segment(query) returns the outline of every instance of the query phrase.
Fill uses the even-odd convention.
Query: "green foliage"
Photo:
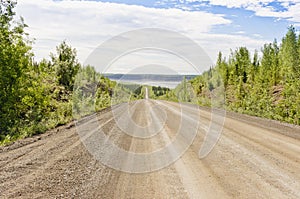
[[[0,140],[9,137],[13,139],[14,135],[19,133],[19,129],[17,127],[23,119],[26,119],[27,115],[30,110],[30,108],[33,104],[32,98],[34,97],[30,91],[32,90],[32,82],[27,81],[30,76],[32,54],[31,52],[30,41],[26,40],[26,35],[24,31],[25,25],[22,19],[18,22],[13,21],[15,14],[13,11],[16,3],[12,1],[0,1],[0,7],[0,69]],[[15,133],[11,133],[14,129]]]
[[[141,94],[142,86],[135,84],[118,84],[114,81],[112,81],[99,73],[91,66],[87,66],[79,69],[75,82],[74,86],[74,90],[72,98],[73,104],[73,117],[78,118],[95,112],[112,105],[130,101],[131,100],[141,99]]]
[[[296,37],[295,28],[291,25],[286,35],[282,40],[281,46],[279,47],[276,40],[272,43],[264,45],[262,49],[262,56],[260,59],[256,50],[252,58],[247,48],[243,47],[239,48],[232,52],[227,62],[222,56],[222,52],[219,53],[216,66],[208,71],[190,81],[199,105],[208,106],[212,106],[213,98],[219,94],[216,93],[223,93],[222,88],[224,88],[226,99],[226,109],[242,113],[269,118],[300,125],[300,63],[299,59],[300,55],[300,37]],[[180,99],[184,101],[189,101],[188,97],[185,92],[186,82],[182,82],[174,91],[183,90],[184,96]],[[222,106],[222,100],[221,96],[213,106]]]
[[[290,80],[294,78],[299,78],[299,57],[297,40],[299,40],[296,35],[296,31],[294,27],[290,26],[286,35],[282,40],[281,49],[280,47],[279,56],[280,70],[280,74],[282,79],[282,83]]]
[[[59,84],[66,87],[69,91],[73,90],[74,83],[75,79],[75,75],[76,75],[80,67],[80,65],[77,60],[76,57],[76,50],[71,48],[71,46],[67,45],[65,41],[63,41],[56,49],[56,55],[52,54],[51,55],[52,62],[57,74]]]
[[[111,104],[111,97],[113,94],[113,88],[115,85],[108,79],[102,76],[98,73],[96,71],[93,66],[87,66],[79,69],[74,86],[74,90],[72,98],[73,102],[73,117],[78,118],[88,114],[92,113],[108,106]]]
[[[16,2],[7,0],[0,0],[0,89],[0,144],[7,144],[17,139],[44,132],[47,130],[66,123],[73,119],[72,108],[72,104],[73,97],[80,92],[85,92],[80,94],[88,99],[82,103],[88,104],[96,103],[96,111],[111,104],[112,89],[117,84],[111,81],[97,73],[93,67],[89,66],[81,68],[76,57],[76,51],[64,41],[56,48],[56,54],[51,54],[51,61],[43,60],[39,63],[35,63],[33,57],[31,50],[31,42],[24,30],[27,27],[22,18],[18,21],[14,21],[15,14],[14,9]],[[75,95],[73,95],[73,91],[76,74],[80,69],[81,73],[78,78],[86,81],[80,89],[74,91]],[[88,92],[94,87],[96,88],[92,95],[88,96]],[[91,96],[97,97],[95,101]]]
[[[170,92],[170,89],[165,87],[157,86],[152,86],[151,88],[153,92],[154,98],[157,98],[161,96],[166,95],[169,90]]]
[[[132,93],[131,100],[138,99],[142,99],[144,98],[144,94],[142,90],[143,90],[143,86],[137,84],[127,83],[120,83],[119,85],[118,83],[118,88],[119,86],[121,90],[126,92],[128,93]]]
[[[276,40],[272,43],[274,44],[265,44],[262,50],[263,56],[261,62],[261,63],[263,67],[260,68],[260,74],[259,78],[260,78],[259,82],[265,86],[268,87],[272,86],[276,86],[279,82],[279,48],[278,48]]]

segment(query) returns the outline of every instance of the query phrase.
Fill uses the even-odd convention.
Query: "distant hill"
[[[112,80],[127,81],[148,81],[167,82],[181,82],[185,76],[187,80],[188,80],[192,79],[198,75],[170,75],[152,74],[102,74],[106,77]]]

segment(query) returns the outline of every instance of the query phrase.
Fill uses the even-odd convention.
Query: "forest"
[[[33,42],[25,30],[27,26],[22,18],[16,21],[14,9],[17,3],[13,1],[1,1],[0,8],[0,122],[0,145],[4,145],[16,140],[44,132],[48,130],[67,123],[75,119],[115,104],[130,100],[142,99],[145,91],[141,85],[122,85],[108,79],[100,74],[91,66],[84,66],[78,61],[76,49],[69,45],[64,41],[56,47],[56,52],[50,53],[50,58],[36,62],[32,49]],[[231,56],[225,57],[219,52],[217,63],[207,71],[191,80],[184,79],[182,83],[173,90],[160,87],[151,87],[150,94],[153,98],[158,99],[195,103],[201,106],[212,106],[212,96],[221,91],[225,92],[224,103],[217,106],[228,110],[277,120],[300,125],[300,36],[296,34],[296,29],[291,25],[279,44],[275,39],[273,43],[266,44],[261,48],[262,56],[256,51],[252,55],[246,47],[241,47],[231,51]]]
[[[224,57],[219,51],[217,62],[214,67],[212,67],[201,75],[187,82],[185,80],[174,90],[175,94],[180,101],[196,103],[202,106],[210,106],[218,108],[225,108],[226,110],[272,119],[299,125],[300,123],[300,35],[296,35],[296,30],[294,26],[290,26],[279,44],[276,39],[272,43],[268,43],[261,47],[261,52],[262,56],[258,57],[258,51],[255,51],[252,56],[250,52],[246,47],[241,47],[231,51],[230,57]],[[224,103],[216,103],[212,105],[213,99],[221,90],[224,98]]]

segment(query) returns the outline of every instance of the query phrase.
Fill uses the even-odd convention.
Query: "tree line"
[[[290,26],[287,31],[286,35],[282,39],[280,45],[275,39],[274,42],[265,44],[261,49],[261,57],[258,56],[258,50],[252,56],[250,52],[246,47],[241,47],[231,52],[230,57],[225,57],[219,52],[216,65],[196,78],[190,81],[198,104],[206,106],[211,106],[212,95],[219,89],[224,89],[225,102],[223,108],[233,111],[282,121],[300,125],[300,35],[296,35],[296,30],[294,26]]]
[[[27,27],[23,19],[16,20],[14,9],[16,5],[15,1],[4,0],[0,2],[0,145],[9,143],[17,139],[37,134],[66,123],[72,120],[74,115],[79,117],[92,111],[99,110],[110,105],[114,87],[117,84],[102,76],[91,66],[83,66],[77,61],[76,49],[73,48],[64,41],[56,47],[56,52],[50,54],[50,60],[44,59],[39,62],[35,62],[32,50],[32,42],[24,29]],[[84,106],[93,107],[94,110],[84,111]]]

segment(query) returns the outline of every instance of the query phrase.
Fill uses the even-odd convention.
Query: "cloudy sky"
[[[61,41],[65,40],[70,44],[77,49],[80,62],[85,62],[87,58],[92,51],[104,42],[117,35],[125,32],[142,28],[158,28],[170,30],[177,32],[191,39],[203,48],[213,61],[215,61],[218,51],[222,51],[226,55],[230,53],[230,48],[234,49],[240,46],[246,46],[253,52],[256,48],[258,51],[265,42],[272,42],[276,37],[279,41],[285,33],[288,26],[292,24],[298,29],[300,29],[300,0],[281,0],[277,1],[269,0],[168,0],[129,0],[125,1],[119,0],[86,1],[82,0],[18,0],[17,14],[23,16],[29,28],[27,30],[31,38],[35,38],[34,51],[37,60],[44,58],[49,58],[50,52],[54,52],[56,47]],[[118,66],[121,72],[122,66]],[[119,72],[116,68],[114,72]]]

